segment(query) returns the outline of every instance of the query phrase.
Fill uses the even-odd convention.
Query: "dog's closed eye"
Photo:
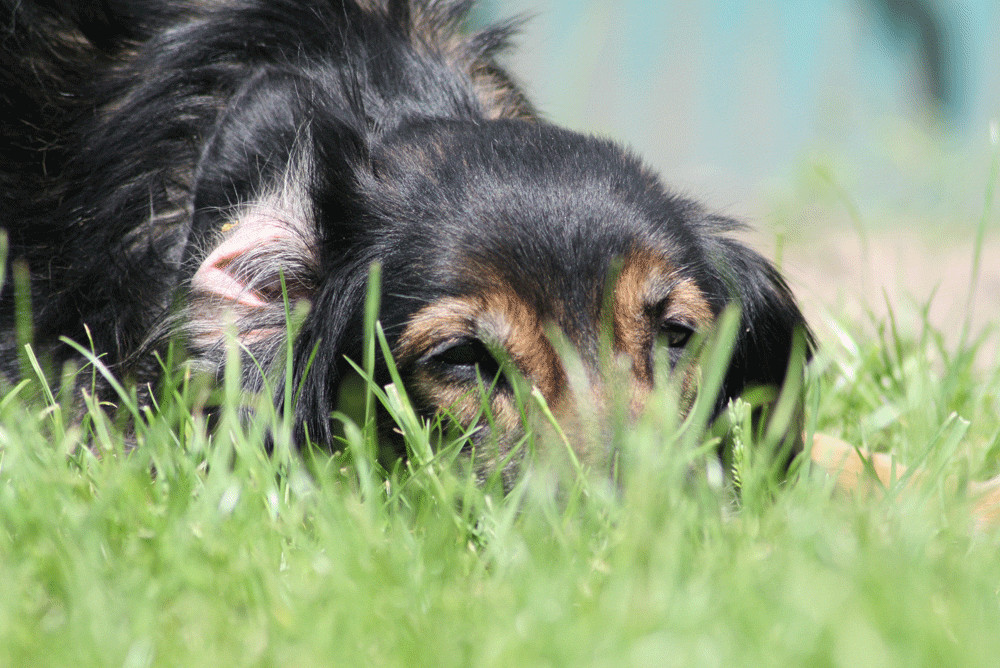
[[[485,380],[490,380],[497,377],[501,370],[501,364],[485,343],[475,338],[462,338],[444,343],[433,350],[426,356],[424,361],[437,367],[442,371],[469,380],[474,380],[477,369],[480,376]]]
[[[683,348],[688,344],[695,331],[693,327],[686,323],[681,321],[671,319],[663,321],[660,325],[658,336],[660,343],[671,348]]]

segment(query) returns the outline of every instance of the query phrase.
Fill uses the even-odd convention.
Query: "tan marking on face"
[[[711,326],[714,320],[712,310],[700,288],[689,278],[684,278],[674,285],[671,291],[667,307],[663,315],[663,319],[673,319],[693,323],[695,330],[703,331]],[[682,380],[680,402],[682,410],[685,414],[693,404],[698,390],[701,373],[700,367],[695,365],[688,368]]]
[[[700,289],[691,278],[681,277],[665,255],[648,249],[641,249],[632,252],[623,259],[620,272],[614,288],[612,312],[615,349],[630,360],[632,369],[632,411],[637,414],[654,386],[649,363],[650,355],[661,321],[676,320],[688,323],[696,330],[708,327],[714,319],[711,307]],[[682,382],[682,392],[685,398],[693,394],[697,372],[691,369]],[[655,311],[663,303],[662,314]]]
[[[652,379],[648,374],[644,360],[647,352],[652,345],[654,335],[648,310],[648,292],[653,278],[669,275],[670,269],[662,258],[647,252],[637,252],[630,255],[624,259],[613,293],[612,319],[615,348],[632,360],[633,372],[640,383],[651,385]]]
[[[475,269],[486,287],[481,293],[439,300],[420,309],[409,320],[394,350],[401,366],[412,364],[411,389],[424,404],[454,417],[461,425],[486,424],[480,412],[484,402],[477,388],[464,381],[452,382],[416,361],[448,341],[474,337],[490,347],[505,351],[518,371],[540,391],[581,461],[598,466],[609,453],[601,429],[617,392],[628,393],[630,413],[638,415],[654,385],[651,363],[661,319],[677,319],[697,329],[709,326],[714,318],[708,301],[693,280],[681,276],[663,253],[642,249],[625,256],[614,286],[611,304],[615,359],[611,369],[592,369],[580,360],[561,359],[553,342],[572,343],[566,332],[552,331],[553,322],[544,322],[536,310],[498,274],[483,266]],[[488,399],[497,442],[509,445],[522,431],[520,410],[507,394],[496,393]],[[681,380],[684,402],[696,392],[698,371],[690,368]],[[559,319],[559,304],[550,304],[547,309]],[[485,385],[493,379],[483,378]]]
[[[502,284],[494,284],[490,293],[443,299],[424,307],[412,316],[398,342],[395,353],[401,365],[411,364],[446,341],[467,338],[476,338],[491,347],[504,351],[518,371],[549,400],[556,400],[566,382],[558,356],[547,338],[539,315],[515,292]],[[461,424],[470,425],[479,413],[482,403],[477,389],[464,383],[446,383],[429,371],[418,367],[413,382],[420,397],[441,412],[450,412]],[[508,397],[494,396],[490,402],[493,417],[500,430],[513,432],[519,428],[520,412]],[[484,385],[492,382],[493,378],[483,378]]]

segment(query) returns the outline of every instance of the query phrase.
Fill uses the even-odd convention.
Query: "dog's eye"
[[[692,327],[683,322],[672,320],[667,320],[660,324],[659,336],[662,342],[671,348],[681,348],[686,346],[694,332]]]
[[[485,344],[477,339],[463,339],[444,345],[430,355],[430,359],[439,364],[457,369],[462,369],[470,371],[477,367],[484,380],[489,380],[497,376],[500,370],[500,364]]]

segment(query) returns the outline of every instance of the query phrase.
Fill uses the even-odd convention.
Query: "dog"
[[[86,343],[119,377],[152,384],[159,373],[154,353],[173,337],[182,338],[194,364],[222,378],[230,327],[247,355],[242,381],[248,395],[271,389],[279,408],[285,395],[288,304],[310,304],[290,348],[296,442],[331,443],[335,429],[330,417],[352,360],[362,359],[362,330],[370,267],[381,266],[381,322],[405,388],[422,416],[443,415],[472,432],[472,445],[495,453],[485,466],[502,466],[525,433],[512,379],[527,383],[568,424],[580,417],[580,404],[601,410],[612,393],[623,393],[633,413],[679,362],[693,339],[711,330],[728,305],[738,309],[740,326],[721,389],[713,400],[717,414],[752,387],[781,387],[799,339],[808,342],[807,326],[792,294],[773,264],[731,236],[740,225],[668,190],[642,160],[612,141],[562,129],[543,119],[497,60],[517,26],[506,22],[469,35],[460,29],[472,3],[461,0],[381,0],[81,1],[65,6],[43,0],[0,0],[0,224],[9,237],[11,263],[0,300],[0,365],[9,378],[18,375],[14,267],[28,267],[35,345],[59,364],[78,355],[60,337]],[[625,387],[612,384],[603,363],[610,356],[624,369]],[[598,445],[577,446],[580,456],[599,461]],[[799,421],[792,421],[787,442],[800,449]],[[384,359],[376,371],[379,382],[390,382]]]

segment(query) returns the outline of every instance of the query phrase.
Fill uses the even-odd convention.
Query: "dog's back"
[[[131,2],[30,2],[1,0],[0,15],[0,226],[10,235],[10,258],[24,258],[32,268],[33,308],[40,342],[62,334],[81,340],[96,336],[95,347],[117,365],[133,355],[168,310],[174,289],[192,273],[183,266],[186,247],[205,243],[192,226],[194,184],[213,128],[248,100],[239,96],[251,79],[266,83],[283,74],[307,96],[323,91],[312,112],[389,132],[405,117],[473,118],[530,117],[532,109],[492,57],[505,43],[511,31],[506,25],[465,38],[457,30],[470,2],[297,2],[278,0],[239,3]],[[272,155],[288,137],[248,137],[244,151],[260,151],[254,173],[238,158],[232,172],[218,178],[246,181],[244,194],[263,188],[269,170],[282,170],[284,157]],[[8,275],[0,306],[3,330],[11,332],[13,312],[12,280]],[[275,96],[274,108],[257,110],[281,116],[286,101]],[[320,86],[305,82],[309,78],[324,79]]]

